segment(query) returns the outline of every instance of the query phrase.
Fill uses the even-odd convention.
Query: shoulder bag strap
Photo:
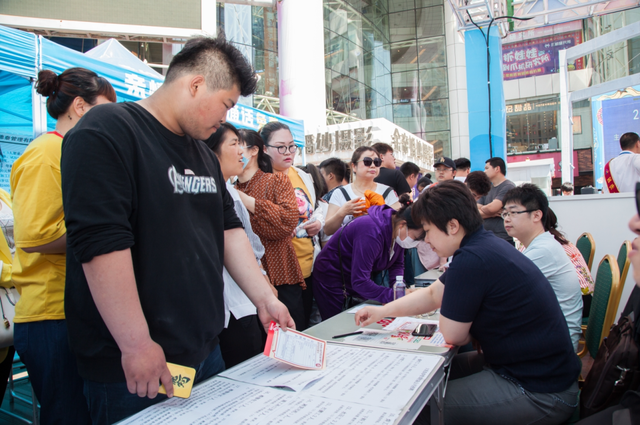
[[[384,192],[382,196],[386,203],[386,199],[387,195],[394,189],[392,187],[388,187]]]
[[[346,201],[349,202],[351,199],[346,190],[343,186],[339,186],[338,188],[342,193]]]

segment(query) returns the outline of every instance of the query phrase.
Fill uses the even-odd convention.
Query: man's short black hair
[[[174,56],[170,64],[165,77],[165,84],[168,84],[187,72],[194,73],[204,76],[207,87],[211,90],[230,90],[236,84],[242,96],[247,96],[253,94],[257,87],[257,77],[250,63],[237,48],[225,39],[223,34],[216,38],[201,36],[190,39],[179,53]]]
[[[623,134],[620,138],[620,145],[622,150],[628,150],[632,148],[637,143],[640,138],[637,133],[631,132],[630,132]]]
[[[570,182],[566,182],[562,184],[561,188],[562,192],[574,192],[574,186]]]
[[[485,173],[481,171],[475,171],[468,174],[465,180],[465,183],[468,187],[472,191],[479,196],[484,196],[488,194],[491,189],[491,181]]]
[[[405,178],[407,178],[412,175],[414,174],[418,175],[420,172],[420,167],[416,164],[412,162],[406,162],[401,165],[400,170],[403,174]]]
[[[462,157],[455,160],[454,159],[455,166],[456,164],[456,169],[460,170],[461,169],[463,170],[472,168],[471,167],[471,163],[469,159]]]
[[[347,172],[346,164],[343,161],[336,157],[332,157],[321,162],[318,167],[320,169],[324,169],[324,174],[333,174],[337,181],[337,182],[341,183],[344,179]]]
[[[462,182],[455,180],[450,180],[442,182],[423,191],[417,201],[415,201],[412,210],[412,217],[416,223],[424,222],[435,225],[441,231],[448,234],[447,225],[451,219],[456,219],[467,235],[475,232],[483,226],[483,220],[479,212],[477,204],[469,190]]]
[[[500,168],[500,172],[504,175],[506,176],[506,164],[504,160],[502,158],[498,157],[493,157],[484,162],[486,163],[484,164],[488,163],[494,168],[499,166]]]
[[[526,210],[531,211],[541,210],[543,215],[542,220],[543,226],[546,221],[548,212],[549,204],[547,196],[538,186],[530,183],[525,183],[508,191],[503,199],[503,206],[510,202],[516,203],[522,205]]]
[[[379,155],[383,155],[389,152],[393,153],[394,151],[392,147],[388,144],[380,142],[379,142],[372,145],[371,148],[373,148]]]

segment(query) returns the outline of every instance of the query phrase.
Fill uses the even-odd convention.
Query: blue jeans
[[[68,341],[66,320],[51,320],[34,322],[14,324],[14,346],[22,361],[26,366],[33,389],[41,406],[40,421],[41,425],[56,424],[91,424],[86,400],[83,394],[83,382],[78,373],[75,357],[70,350]]]
[[[112,383],[104,383],[84,380],[84,394],[87,400],[93,425],[106,425],[120,421],[148,407],[167,399],[165,394],[158,394],[155,398],[141,397],[128,391],[126,382]],[[194,385],[224,371],[225,367],[219,345],[196,369]]]

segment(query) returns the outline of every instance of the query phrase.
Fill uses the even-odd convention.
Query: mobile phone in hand
[[[428,337],[432,336],[435,332],[437,329],[437,325],[431,324],[420,324],[412,333],[413,336]]]

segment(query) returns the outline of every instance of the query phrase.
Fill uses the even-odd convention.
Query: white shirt
[[[578,350],[578,342],[582,333],[581,328],[583,303],[579,279],[574,267],[562,247],[548,231],[535,238],[522,253],[535,263],[550,283],[555,293],[567,323],[574,350]]]
[[[231,313],[237,319],[247,316],[257,314],[257,310],[248,297],[237,284],[230,275],[225,267],[223,270],[225,313],[225,329],[228,325]],[[236,189],[227,182],[226,187],[234,201],[234,208],[244,227],[253,250],[254,258],[258,263],[264,254],[264,248],[260,241],[259,237],[252,231],[249,214],[246,208],[242,202]]]
[[[331,204],[340,207],[348,202],[345,198],[341,190],[338,189],[333,192],[329,202]],[[391,190],[387,195],[385,199],[385,203],[390,206],[396,203],[399,199],[395,191]],[[351,200],[358,198],[352,188],[352,184],[350,184],[345,186],[341,186],[345,189]],[[379,194],[383,196],[384,192],[390,187],[383,184],[376,183],[376,188],[374,191]],[[347,224],[354,219],[352,215],[346,215],[343,221],[343,225]]]
[[[627,192],[635,192],[635,186],[636,182],[640,181],[640,154],[636,154],[630,151],[624,150],[617,157],[612,159],[609,166],[612,178],[620,193]],[[603,187],[603,193],[610,193],[605,180]]]

